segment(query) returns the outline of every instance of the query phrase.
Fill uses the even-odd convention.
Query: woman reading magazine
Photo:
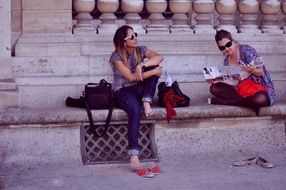
[[[262,62],[262,58],[258,54],[254,48],[248,45],[237,44],[233,39],[229,31],[221,30],[216,32],[215,39],[217,44],[220,51],[222,51],[225,56],[223,66],[237,66],[241,69],[240,74],[240,80],[222,80],[220,81],[211,79],[207,80],[211,84],[210,91],[215,97],[210,99],[209,103],[214,104],[228,105],[246,107],[251,109],[255,111],[256,115],[259,115],[259,111],[261,107],[269,106],[274,104],[275,100],[275,92],[273,83],[267,70],[265,66]]]

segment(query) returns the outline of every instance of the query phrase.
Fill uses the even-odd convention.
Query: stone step
[[[19,95],[21,106],[34,108],[39,107],[62,107],[67,96],[75,97],[79,97],[82,93],[85,84],[89,82],[97,82],[104,78],[111,82],[113,81],[112,71],[108,62],[108,55],[100,55],[96,56],[81,56],[69,57],[65,56],[57,57],[44,57],[40,56],[32,57],[12,57],[12,66],[17,86],[21,92]],[[222,61],[222,56],[219,54],[210,54],[206,55],[169,55],[165,56],[164,69],[169,71],[179,83],[184,93],[191,97],[191,105],[201,103],[205,103],[208,96],[210,96],[209,89],[209,84],[205,82],[202,72],[202,68],[206,66],[215,65],[219,66]],[[268,69],[274,82],[277,93],[277,101],[286,102],[285,96],[286,92],[285,86],[286,80],[286,65],[284,61],[286,58],[286,54],[281,54],[277,55],[263,55]],[[164,76],[162,76],[160,81],[164,81]]]
[[[23,35],[16,44],[15,51],[16,56],[40,56],[38,55],[47,56],[57,56],[68,55],[72,56],[79,55],[93,55],[110,54],[114,49],[112,41],[113,35],[57,35],[53,36],[49,35]],[[163,54],[194,54],[215,53],[219,53],[214,39],[214,35],[194,34],[196,35],[169,34],[165,35],[155,34],[150,35],[144,35],[140,36],[140,42]],[[278,42],[285,41],[286,37],[282,34],[279,35],[267,34],[249,35],[241,34],[234,34],[234,38],[242,44],[245,43],[252,45],[259,53],[269,53],[273,54],[278,53],[284,53],[286,49],[285,43],[277,44]]]
[[[84,84],[59,84],[53,85],[42,83],[46,85],[39,84],[35,85],[19,84],[18,86],[19,92],[19,99],[21,103],[21,107],[38,108],[36,107],[53,108],[59,108],[65,106],[65,101],[68,96],[75,98],[79,98],[81,96],[84,89]],[[209,89],[209,84],[205,82],[197,82],[193,83],[179,83],[181,89],[184,93],[190,97],[190,105],[207,104],[207,98],[211,96]],[[274,81],[277,95],[277,102],[286,102],[286,96],[285,81]],[[57,82],[57,80],[63,80],[63,78],[55,78],[54,81]],[[81,81],[88,82],[81,78],[74,78]],[[155,101],[157,98],[157,90],[154,97]],[[99,81],[99,78],[94,79],[90,81]],[[157,105],[156,101],[154,103],[155,107]]]
[[[14,79],[0,79],[0,90],[11,90],[16,89],[16,84]]]
[[[14,89],[10,90],[0,90],[0,110],[5,109],[15,108],[19,108],[19,94],[18,89]],[[4,100],[6,101],[1,101]]]
[[[23,57],[12,57],[12,66],[14,77],[44,77],[67,76],[86,76],[91,77],[95,75],[111,75],[112,71],[109,62],[109,58],[110,54],[91,56],[78,56],[72,57],[68,56],[50,57],[43,56]],[[202,68],[208,66],[221,66],[224,57],[217,53],[213,54],[171,55],[164,55],[165,58],[162,66],[171,73],[175,75],[181,75],[192,74],[184,80],[195,81],[203,81]],[[276,55],[263,54],[263,58],[268,70],[275,75],[286,72],[286,67],[285,63],[286,55],[285,53],[275,54]],[[194,77],[197,75],[202,77]],[[285,77],[285,74],[280,77]]]
[[[221,153],[225,151],[234,152],[251,152],[256,153],[286,148],[285,138],[285,119],[265,117],[242,117],[238,118],[203,118],[194,120],[176,121],[169,124],[165,122],[156,122],[155,127],[155,143],[160,157],[171,155],[180,155],[188,153],[194,155],[216,153]],[[5,145],[1,149],[2,158],[1,161],[3,165],[16,164],[45,164],[63,164],[82,163],[80,144],[80,128],[78,123],[64,123],[60,124],[15,124],[0,128],[0,144]]]

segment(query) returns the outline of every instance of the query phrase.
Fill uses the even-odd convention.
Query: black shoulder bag
[[[83,93],[85,106],[87,113],[91,129],[94,134],[100,137],[104,136],[106,134],[111,118],[114,104],[112,87],[111,83],[108,83],[105,79],[101,79],[100,83],[89,83],[85,85],[85,89]],[[109,109],[108,115],[105,124],[105,128],[103,133],[101,134],[98,133],[94,124],[92,116],[91,109]]]

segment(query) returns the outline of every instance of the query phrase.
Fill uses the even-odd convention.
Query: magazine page
[[[241,69],[239,65],[237,66],[224,66],[220,68],[216,67],[205,67],[203,68],[203,72],[205,80],[240,80],[240,73]]]

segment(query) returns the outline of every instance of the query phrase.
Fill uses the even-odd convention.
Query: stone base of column
[[[227,31],[231,33],[238,33],[238,32],[237,28],[233,25],[220,25],[216,27],[216,30],[221,30],[222,29]]]
[[[195,25],[194,32],[194,33],[201,34],[215,34],[216,32],[213,27],[214,26],[208,25],[197,25],[196,27]]]
[[[193,34],[194,32],[190,27],[189,25],[172,25],[170,28],[170,32],[173,33],[177,33],[175,32],[182,33],[188,33]]]
[[[113,34],[112,35],[116,33],[114,32],[118,29],[118,25],[116,24],[100,24],[98,27],[98,33],[99,35],[104,34],[111,34],[109,35]]]
[[[286,30],[284,28],[284,31],[282,30],[281,29],[279,26],[271,25],[265,25],[261,27],[262,32],[265,33],[282,34],[280,33],[282,33]]]
[[[147,33],[153,33],[151,34],[156,33],[162,33],[166,34],[171,32],[170,31],[168,27],[164,25],[149,25],[145,27],[147,28],[146,29]]]
[[[134,29],[134,31],[141,35],[146,34],[146,28],[145,30],[141,24],[127,23],[126,24],[130,26]]]
[[[97,34],[97,30],[95,28],[91,27],[77,27],[79,28],[75,27],[73,29],[73,34]]]
[[[252,34],[258,34],[263,32],[259,29],[258,29],[257,25],[242,25],[240,26],[239,27],[238,31],[239,33]]]

